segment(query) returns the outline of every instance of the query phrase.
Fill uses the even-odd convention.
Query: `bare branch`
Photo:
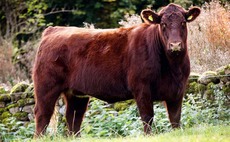
[[[63,10],[52,11],[48,13],[42,15],[46,16],[59,13],[71,13],[75,11],[76,10],[67,10],[61,9]]]

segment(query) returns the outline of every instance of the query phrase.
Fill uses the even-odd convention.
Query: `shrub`
[[[199,93],[195,94],[187,94],[187,96],[185,100],[184,101],[182,115],[182,126],[187,128],[196,125],[204,123],[206,124],[217,125],[229,125],[230,123],[230,113],[229,106],[225,104],[228,100],[228,99],[221,87],[214,84],[210,86],[214,91],[212,100],[209,100],[203,96]]]
[[[17,119],[13,117],[6,119],[4,123],[0,123],[0,129],[1,133],[0,137],[0,141],[11,141],[16,139],[23,139],[25,141],[32,138],[33,137],[34,129],[34,123],[32,123],[24,124],[23,122],[15,120]]]
[[[99,100],[95,99],[93,99],[90,103],[88,111],[86,113],[85,119],[84,119],[82,127],[82,131],[83,135],[85,135],[97,137],[107,137],[130,136],[134,136],[142,133],[141,128],[142,130],[142,124],[138,115],[136,106],[134,105],[129,106],[128,108],[123,111],[116,111],[113,107],[112,109],[111,105]]]

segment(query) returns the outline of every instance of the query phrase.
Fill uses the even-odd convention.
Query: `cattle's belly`
[[[133,99],[133,95],[132,97],[131,93],[128,92],[124,93],[105,93],[101,92],[101,93],[92,94],[89,96],[92,96],[101,100],[105,101],[109,103],[113,103],[121,101],[130,100],[128,99]]]
[[[74,88],[76,89],[84,94],[87,94],[88,95],[99,99],[110,103],[114,103],[115,102],[128,100],[133,98],[132,94],[130,94],[132,93],[126,90],[118,90],[114,88],[109,88],[103,87],[102,90],[96,89],[97,90],[93,90],[89,88],[88,90],[80,88]]]
[[[70,87],[72,89],[79,91],[83,93],[97,98],[108,102],[114,102],[127,100],[133,98],[125,83],[125,78],[120,77],[123,75],[115,75],[114,73],[108,72],[99,71],[95,70],[85,70],[81,72],[75,73],[75,75],[71,77],[72,79]]]
[[[105,101],[110,102],[114,102],[127,100],[132,98],[132,96],[130,92],[126,89],[125,85],[122,84],[124,83],[118,82],[103,82],[98,81],[98,82],[94,84],[93,82],[92,84],[90,83],[85,85],[86,87],[84,88],[83,86],[83,91],[87,93],[92,96]]]

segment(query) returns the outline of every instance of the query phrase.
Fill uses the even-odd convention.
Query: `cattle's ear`
[[[142,19],[146,22],[144,23],[153,24],[159,24],[161,19],[159,15],[150,9],[144,9],[146,10],[142,10],[141,15]]]
[[[199,15],[201,11],[200,8],[196,7],[194,7],[190,8],[186,13],[186,16],[185,17],[188,23],[189,22],[190,22],[196,19]]]

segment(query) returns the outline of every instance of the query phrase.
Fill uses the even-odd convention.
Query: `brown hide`
[[[190,65],[187,50],[187,33],[186,22],[190,22],[198,16],[200,12],[199,8],[193,8],[187,11],[175,4],[170,4],[158,13],[156,13],[148,9],[142,11],[142,17],[146,23],[128,28],[108,29],[88,29],[72,27],[48,27],[43,33],[41,42],[37,54],[33,71],[33,78],[35,89],[36,104],[35,109],[36,129],[35,136],[41,135],[45,130],[48,125],[54,109],[55,102],[63,92],[67,108],[66,112],[67,124],[70,132],[74,134],[78,134],[83,117],[86,110],[89,98],[83,96],[89,95],[111,103],[135,98],[142,119],[144,124],[144,131],[150,134],[153,117],[153,101],[165,101],[170,121],[173,127],[178,127],[180,119],[182,99],[186,84],[190,71]]]

